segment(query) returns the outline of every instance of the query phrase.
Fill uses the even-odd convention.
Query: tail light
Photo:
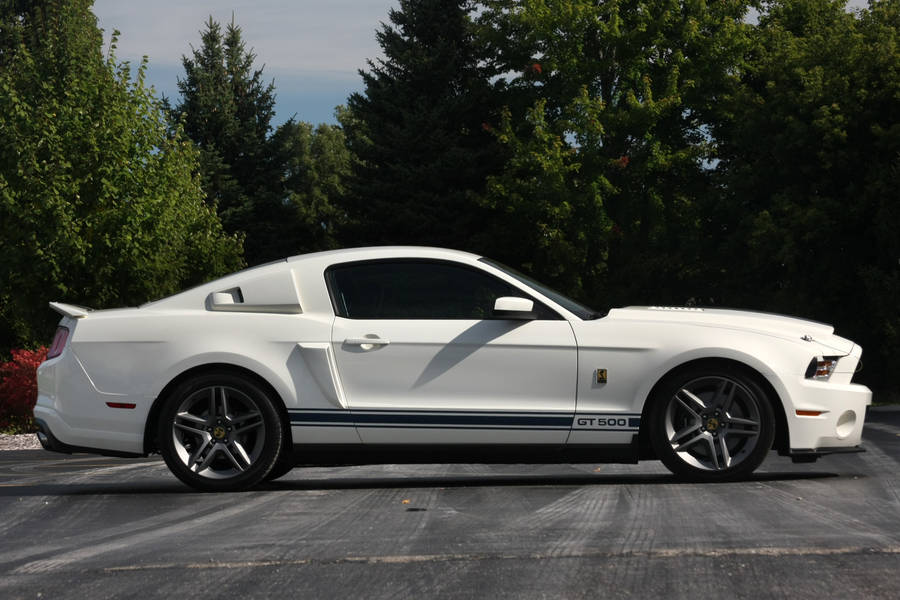
[[[51,345],[48,351],[47,360],[57,357],[62,353],[67,341],[69,333],[69,329],[61,326],[57,328],[57,329]]]

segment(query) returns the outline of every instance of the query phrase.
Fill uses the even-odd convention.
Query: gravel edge
[[[41,449],[42,447],[36,435],[37,434],[22,434],[16,435],[0,434],[0,451],[15,450],[28,450]]]

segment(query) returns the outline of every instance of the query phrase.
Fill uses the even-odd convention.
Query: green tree
[[[201,47],[182,59],[186,78],[177,80],[181,98],[174,110],[174,120],[182,124],[185,132],[200,150],[202,183],[209,204],[216,208],[227,231],[246,233],[245,252],[250,265],[283,256],[280,243],[284,238],[283,226],[290,222],[289,209],[280,199],[280,174],[278,166],[270,160],[271,148],[268,142],[275,102],[274,83],[263,84],[262,69],[253,69],[254,54],[247,50],[239,28],[232,22],[223,30],[211,17],[201,35]]]
[[[509,215],[503,226],[521,240],[513,250],[524,257],[525,267],[552,274],[557,285],[600,306],[631,302],[685,302],[690,296],[699,236],[696,198],[707,193],[711,185],[708,164],[713,148],[708,132],[710,109],[719,95],[733,84],[732,70],[745,43],[747,0],[707,3],[700,0],[522,0],[489,0],[481,18],[485,42],[496,55],[495,72],[507,74],[507,97],[516,99],[497,131],[498,139],[510,147],[515,155],[503,175],[492,178],[485,201],[492,209]],[[559,182],[548,190],[547,181]]]
[[[376,36],[386,58],[369,62],[369,72],[361,71],[366,90],[352,95],[340,118],[355,159],[342,206],[352,222],[343,235],[347,243],[395,244],[400,243],[425,244],[478,249],[482,243],[476,238],[486,214],[475,199],[484,188],[486,176],[502,164],[503,151],[486,129],[486,124],[497,118],[499,105],[490,83],[490,72],[483,67],[483,47],[478,44],[471,18],[472,3],[458,0],[401,0]]]
[[[878,386],[886,386],[891,363],[900,349],[900,263],[900,239],[895,228],[900,216],[900,101],[900,1],[876,0],[859,13],[847,13],[844,0],[781,0],[769,3],[755,28],[737,90],[721,99],[720,114],[713,131],[719,146],[718,173],[723,194],[708,208],[710,255],[724,258],[715,262],[717,278],[722,284],[717,293],[723,303],[739,303],[826,320],[866,348],[866,368],[860,377]]]
[[[185,78],[178,81],[180,99],[172,114],[173,122],[184,124],[185,132],[200,147],[203,187],[209,204],[215,206],[227,231],[246,233],[246,260],[252,265],[290,255],[332,247],[335,216],[331,198],[325,195],[325,187],[314,182],[318,167],[308,161],[316,156],[308,151],[317,135],[308,124],[290,120],[274,131],[271,122],[274,116],[275,85],[264,83],[262,69],[254,68],[255,55],[247,49],[240,28],[232,21],[224,29],[210,17],[201,35],[201,46],[183,59]],[[328,129],[322,139],[340,136],[340,131]]]
[[[128,63],[115,63],[115,35],[107,57],[102,55],[102,38],[88,0],[67,0],[63,2],[4,2],[0,7],[0,197],[0,314],[2,318],[1,349],[47,341],[56,319],[46,307],[47,300],[62,300],[99,307],[134,305],[236,269],[241,265],[241,239],[223,234],[218,218],[204,203],[196,176],[197,154],[190,142],[168,132],[161,104],[144,84],[145,61],[132,78]]]
[[[346,144],[342,127],[322,124],[314,128],[311,124],[292,119],[278,127],[272,137],[276,161],[281,165],[282,183],[291,207],[294,231],[298,234],[292,248],[293,254],[326,249],[334,247],[334,238],[344,221],[344,215],[337,210],[334,199],[344,196],[346,179],[350,174],[351,156]]]

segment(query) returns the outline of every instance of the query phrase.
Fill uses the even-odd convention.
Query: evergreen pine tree
[[[470,2],[455,0],[401,0],[398,9],[390,11],[389,20],[376,35],[386,58],[369,62],[370,72],[361,71],[366,91],[351,95],[341,119],[355,162],[343,205],[352,224],[344,230],[347,244],[421,244],[478,249],[480,243],[476,234],[485,215],[475,199],[484,187],[486,177],[502,163],[502,152],[488,129],[499,113],[489,74],[480,55],[483,49],[476,41]]]
[[[282,163],[276,159],[277,150],[270,141],[271,120],[274,115],[275,92],[274,83],[264,84],[262,70],[254,68],[255,55],[245,47],[240,27],[231,22],[223,30],[211,17],[201,35],[201,47],[182,59],[186,77],[177,81],[181,97],[174,111],[174,118],[183,122],[184,130],[200,149],[203,186],[208,202],[216,207],[227,231],[246,233],[245,254],[247,262],[252,265],[296,253],[293,210],[282,181]]]

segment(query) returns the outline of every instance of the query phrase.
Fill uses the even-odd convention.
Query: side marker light
[[[107,406],[111,408],[128,409],[134,409],[137,405],[134,403],[108,402],[106,402]]]

